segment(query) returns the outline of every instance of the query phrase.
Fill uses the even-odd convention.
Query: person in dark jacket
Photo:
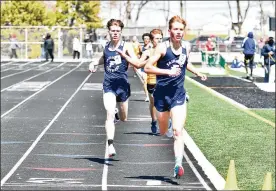
[[[253,32],[249,32],[247,37],[244,40],[242,44],[242,48],[244,48],[243,55],[244,53],[244,63],[247,76],[245,77],[248,79],[253,80],[253,72],[254,56],[256,49],[257,42],[253,39]],[[249,77],[248,70],[248,59],[249,61],[250,75]]]
[[[46,61],[48,61],[48,54],[50,54],[51,60],[52,63],[54,58],[53,52],[54,48],[54,43],[53,39],[52,39],[50,34],[48,33],[47,32],[45,43],[44,41],[44,46],[46,57]]]
[[[273,37],[269,37],[268,41],[263,47],[261,53],[262,56],[264,56],[264,66],[263,66],[265,70],[264,82],[269,82],[269,77],[271,66],[275,64],[276,58],[276,52],[274,39]]]

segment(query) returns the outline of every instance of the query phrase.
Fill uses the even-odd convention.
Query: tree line
[[[1,2],[1,25],[12,26],[70,26],[85,26],[89,29],[102,27],[102,20],[99,16],[100,10],[100,1],[91,1],[87,0],[77,1],[67,1],[57,0],[55,6],[51,9],[47,8],[45,3],[42,1],[9,1]]]

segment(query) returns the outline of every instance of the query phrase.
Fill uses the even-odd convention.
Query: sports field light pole
[[[28,38],[28,30],[26,26],[25,31],[25,59],[29,58],[28,57],[28,42],[27,44]]]
[[[83,31],[83,25],[81,25],[80,30],[80,39],[79,37],[81,46],[80,51],[80,55],[81,61],[83,57],[83,52],[82,54],[83,50],[82,52],[83,47],[82,49],[83,46],[82,45],[83,39],[82,41]]]

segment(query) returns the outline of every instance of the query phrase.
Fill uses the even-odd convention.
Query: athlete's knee
[[[173,129],[173,136],[175,140],[183,139],[183,130],[181,129],[182,130],[177,129]]]
[[[107,116],[106,120],[110,120],[113,121],[115,117],[115,110],[113,111],[107,111]]]

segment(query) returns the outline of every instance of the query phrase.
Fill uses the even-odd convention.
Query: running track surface
[[[120,122],[116,124],[116,133],[114,143],[117,154],[112,160],[105,158],[106,148],[104,123],[106,115],[102,100],[102,92],[103,68],[99,67],[97,72],[93,74],[88,73],[88,62],[56,62],[52,63],[40,62],[1,62],[1,189],[6,190],[146,190],[204,190],[208,189],[215,190],[213,185],[203,172],[197,162],[186,148],[183,163],[185,174],[180,180],[173,179],[174,158],[173,153],[173,140],[164,136],[153,136],[150,132],[150,124],[151,120],[148,109],[148,102],[144,101],[145,95],[138,77],[133,78],[133,69],[129,68],[129,77],[132,93],[129,103],[129,116],[127,122]]]

